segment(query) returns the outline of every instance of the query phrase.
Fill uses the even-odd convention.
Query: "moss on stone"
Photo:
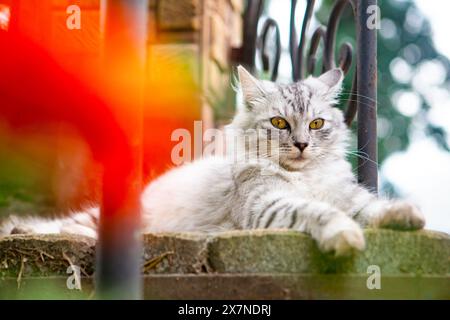
[[[67,275],[67,268],[72,264],[80,267],[83,275],[88,276],[93,275],[94,267],[95,240],[87,237],[66,235],[15,235],[7,237],[0,238],[0,276],[5,277],[12,276],[16,277],[39,276]]]
[[[366,274],[369,265],[378,265],[383,273],[395,275],[400,274],[428,275],[433,274],[445,275],[450,274],[450,237],[442,233],[429,231],[405,232],[386,230],[366,230],[365,234],[367,246],[365,250],[350,257],[336,258],[331,255],[321,253],[314,242],[309,236],[293,231],[276,231],[263,230],[259,231],[242,231],[226,233],[211,239],[209,247],[209,259],[211,267],[219,273],[305,273],[330,274],[340,273],[351,274]]]
[[[367,268],[372,265],[379,266],[383,275],[429,275],[450,276],[450,237],[445,234],[431,231],[405,232],[385,230],[366,230],[365,234],[367,246],[366,250],[349,257],[336,259],[331,255],[321,253],[312,239],[307,235],[294,231],[253,230],[255,231],[237,231],[208,235],[196,233],[160,234],[144,235],[143,269],[145,274],[333,274],[367,274]],[[33,236],[16,235],[0,239],[0,276],[5,277],[14,277],[66,275],[67,268],[71,263],[81,267],[85,275],[92,275],[94,267],[95,240],[89,238],[64,235],[47,235]]]

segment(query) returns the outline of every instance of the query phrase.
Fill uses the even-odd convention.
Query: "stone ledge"
[[[396,275],[403,274],[426,275],[436,274],[443,275],[450,275],[450,237],[443,233],[429,231],[411,232],[404,232],[385,230],[365,230],[366,250],[351,257],[337,259],[332,256],[321,253],[314,242],[309,236],[293,231],[286,231],[278,233],[266,231],[257,231],[250,234],[226,234],[212,240],[209,252],[209,257],[212,268],[218,272],[239,273],[302,273],[325,274],[367,274],[367,268],[371,265],[379,266],[383,274]]]
[[[255,231],[236,231],[210,235],[194,233],[166,234],[150,234],[144,236],[144,260],[143,273],[148,274],[175,275],[259,274],[309,274],[320,275],[335,274],[339,275],[362,274],[367,275],[367,268],[371,265],[379,266],[383,275],[396,276],[408,275],[413,276],[450,276],[450,238],[447,234],[430,231],[403,232],[384,230],[365,230],[367,246],[366,250],[351,257],[337,259],[319,252],[314,242],[309,236],[293,231],[279,231],[257,230]],[[92,276],[94,269],[95,240],[89,238],[63,235],[48,235],[32,236],[16,235],[0,239],[0,277],[4,278],[61,276],[66,275],[67,267],[71,264],[80,266],[85,276]]]
[[[143,298],[162,300],[166,299],[211,300],[225,299],[230,300],[249,299],[441,299],[450,300],[450,278],[443,276],[383,276],[381,280],[381,288],[371,290],[367,288],[367,275],[348,275],[328,274],[324,275],[296,274],[201,274],[197,275],[189,274],[156,274],[143,276]],[[92,278],[81,278],[82,290],[69,290],[66,285],[67,276],[56,276],[43,278],[35,277],[23,278],[19,290],[16,279],[10,278],[0,280],[0,299],[93,299],[95,291]]]

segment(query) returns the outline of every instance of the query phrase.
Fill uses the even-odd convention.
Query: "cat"
[[[342,111],[335,107],[342,87],[343,73],[340,69],[332,69],[317,77],[311,76],[298,82],[286,85],[256,79],[244,67],[238,66],[238,75],[242,100],[235,116],[228,128],[238,130],[262,130],[269,133],[265,141],[277,148],[276,162],[270,155],[262,156],[258,162],[242,161],[226,156],[211,156],[172,169],[149,184],[142,193],[143,232],[175,232],[188,231],[211,232],[239,229],[294,229],[311,235],[323,252],[332,252],[339,257],[366,248],[362,227],[369,227],[416,230],[424,227],[424,216],[415,206],[405,201],[381,199],[365,187],[357,183],[350,164],[346,159],[350,133],[345,123]],[[61,219],[47,220],[33,217],[27,218],[11,217],[0,226],[0,235],[19,233],[72,233],[95,237],[99,208],[92,208]],[[272,140],[270,133],[277,133],[277,141]],[[241,151],[249,151],[246,144]]]

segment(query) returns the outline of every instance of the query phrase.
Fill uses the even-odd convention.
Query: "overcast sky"
[[[417,130],[412,143],[407,152],[393,154],[390,158],[386,160],[382,168],[382,174],[391,180],[402,193],[406,197],[419,204],[426,216],[427,220],[426,228],[450,233],[450,154],[439,149],[433,140],[421,134],[420,124],[417,124]],[[429,67],[425,66],[420,71],[424,75],[418,75],[416,90],[429,90],[431,109],[430,115],[433,121],[445,127],[450,133],[450,88],[432,82],[438,78],[441,71],[435,66],[429,65]],[[438,51],[450,58],[450,38],[448,34],[450,26],[449,14],[450,10],[450,1],[440,1],[438,6],[436,1],[422,0],[415,0],[416,4],[422,13],[427,17],[431,24],[433,33],[433,40]]]

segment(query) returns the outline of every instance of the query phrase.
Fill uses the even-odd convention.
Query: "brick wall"
[[[240,47],[242,42],[242,24],[243,0],[152,0],[151,4],[150,59],[153,63],[149,64],[152,71],[158,61],[158,57],[162,56],[166,59],[175,58],[181,56],[188,57],[190,71],[194,80],[200,85],[204,97],[202,104],[203,119],[206,126],[212,126],[215,118],[217,124],[230,117],[233,113],[234,97],[230,89],[231,51],[232,47]]]
[[[185,59],[186,70],[192,75],[192,79],[199,85],[205,98],[200,107],[204,112],[205,120],[212,121],[212,109],[220,109],[216,111],[218,118],[231,116],[233,104],[232,97],[229,96],[230,66],[231,47],[240,47],[242,40],[242,22],[243,0],[149,0],[150,19],[149,26],[149,72],[154,72],[151,78],[158,79],[158,62],[162,59]],[[90,68],[98,62],[101,50],[100,18],[100,0],[29,0],[20,2],[20,26],[40,42],[48,46],[61,57],[62,62],[82,72],[84,68]],[[81,10],[82,29],[78,30],[68,30],[66,26],[67,15],[66,10],[71,5],[78,5]]]

